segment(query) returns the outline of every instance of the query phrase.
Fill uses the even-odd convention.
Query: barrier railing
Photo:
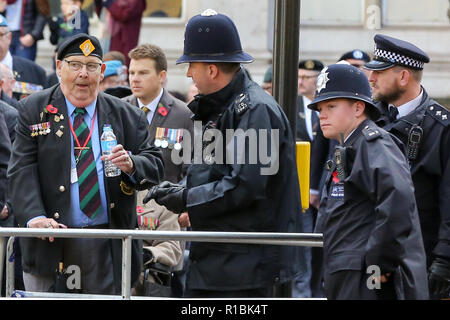
[[[140,299],[137,297],[131,297],[131,242],[133,239],[140,240],[169,240],[199,242],[231,243],[277,245],[319,247],[323,247],[323,239],[322,234],[278,233],[222,232],[184,231],[156,231],[134,230],[96,229],[44,229],[22,228],[0,228],[0,287],[2,283],[3,270],[5,255],[5,237],[31,237],[78,238],[122,239],[122,271],[121,296],[101,295],[72,294],[52,293],[28,293],[29,297],[49,298],[90,299],[94,298],[101,299]],[[7,262],[6,279],[6,297],[10,297],[14,290],[14,275],[13,264]],[[9,260],[12,250],[12,238],[10,238],[7,246],[8,248],[6,256]]]

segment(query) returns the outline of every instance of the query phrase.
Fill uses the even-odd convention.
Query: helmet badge
[[[214,10],[212,9],[208,9],[204,11],[201,15],[202,16],[214,16],[219,14]]]
[[[327,73],[328,67],[325,67],[321,72],[317,80],[317,92],[319,93],[324,89],[326,88],[327,83],[330,79],[328,77],[328,73],[329,75],[328,71]]]

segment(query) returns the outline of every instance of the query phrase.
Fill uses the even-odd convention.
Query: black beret
[[[411,68],[411,69],[422,70],[424,66],[424,63],[428,63],[430,60],[427,54],[419,48],[411,43],[385,35],[377,34],[374,38],[375,43],[374,60],[364,66],[366,69],[373,70],[383,70],[394,66],[395,65],[399,65]]]
[[[353,50],[345,53],[344,53],[338,61],[350,59],[361,60],[368,62],[370,61],[370,57],[366,52],[356,49]]]
[[[66,39],[59,47],[57,57],[58,60],[62,60],[68,56],[80,55],[89,56],[94,56],[103,59],[103,51],[99,41],[96,37],[88,35],[84,33],[80,33]]]
[[[299,69],[304,69],[309,70],[320,71],[324,68],[324,64],[320,61],[316,60],[301,60],[299,63]]]

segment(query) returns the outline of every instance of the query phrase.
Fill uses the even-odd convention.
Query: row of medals
[[[170,149],[181,150],[181,143],[178,142],[174,143],[173,141],[169,141],[167,137],[163,137],[162,139],[155,139],[154,144],[155,146],[159,148],[160,147],[164,149],[168,148]]]
[[[180,129],[169,129],[169,135],[172,136],[172,132],[174,133],[174,137],[176,137],[176,139],[170,138],[166,136],[161,137],[161,135],[158,131],[164,128],[158,128],[157,132],[158,138],[157,136],[154,142],[155,147],[159,148],[160,147],[164,149],[168,148],[170,149],[181,150],[182,146],[180,142],[175,140],[179,140],[178,134],[178,130],[182,130]]]
[[[50,122],[46,122],[41,124],[33,125],[31,127],[31,137],[35,137],[39,135],[46,135],[50,133],[51,132],[50,127]],[[59,115],[55,115],[54,120],[57,124],[58,123],[62,120],[64,120],[64,118],[63,114]],[[63,131],[59,130],[56,134],[60,137],[62,136],[62,132]],[[61,129],[64,127],[62,126],[59,128]]]

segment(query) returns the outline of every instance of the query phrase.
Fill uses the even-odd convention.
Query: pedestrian
[[[323,232],[324,276],[325,296],[330,299],[428,299],[428,290],[424,250],[415,200],[413,195],[414,189],[406,159],[398,146],[400,142],[373,122],[379,114],[370,97],[371,93],[369,83],[363,71],[347,64],[335,64],[324,69],[318,79],[318,86],[314,101],[307,107],[320,112],[320,124],[325,138],[340,140],[340,145],[336,147],[322,196],[316,232]]]
[[[0,0],[0,7],[3,7],[2,3],[7,3],[6,8],[6,18],[10,23],[10,29],[12,36],[10,50],[12,55],[35,61],[37,50],[37,42],[44,39],[43,31],[47,22],[47,18],[50,14],[50,5],[48,0]]]
[[[142,21],[142,17],[146,7],[146,0],[95,0],[96,10],[97,14],[102,22],[103,30],[101,40],[105,52],[112,51],[120,51],[126,58],[125,66],[129,66],[130,60],[128,56],[129,52],[138,45]]]
[[[99,92],[99,84],[105,69],[102,59],[103,53],[99,41],[94,37],[84,34],[78,34],[68,39],[60,46],[57,57],[57,70],[61,83],[20,101],[20,108],[28,111],[20,113],[17,133],[8,171],[10,195],[16,218],[20,227],[56,229],[60,228],[133,229],[138,227],[136,213],[136,190],[144,189],[158,183],[163,175],[163,166],[160,151],[150,146],[145,114],[116,98]],[[54,273],[61,261],[65,267],[73,265],[80,268],[81,292],[94,294],[119,294],[121,286],[122,250],[120,240],[102,239],[68,239],[51,237],[47,238],[21,238],[24,283],[27,291],[47,291],[54,283]],[[106,125],[113,129],[118,143],[109,156],[101,154],[105,147],[100,145],[100,137]],[[135,284],[141,268],[142,248],[135,239],[132,244],[131,281]],[[121,170],[118,177],[106,177],[104,160],[109,160]]]
[[[55,16],[49,19],[50,39],[50,43],[54,45],[58,45],[66,39],[78,33],[84,33],[89,34],[89,20],[87,14],[82,8],[83,0],[60,0],[61,15]]]
[[[414,184],[415,196],[418,209],[429,271],[431,298],[450,298],[450,148],[450,112],[445,108],[429,97],[425,89],[421,84],[424,66],[430,60],[427,54],[412,43],[385,35],[377,34],[374,38],[375,43],[374,60],[364,66],[371,71],[369,78],[372,89],[373,97],[376,101],[382,115],[377,123],[402,141],[407,150],[406,154]]]
[[[226,136],[226,131],[240,129],[245,132],[258,131],[261,138],[239,146],[214,144],[208,139],[193,146],[202,150],[202,159],[194,153],[194,162],[188,167],[186,185],[173,184],[167,181],[151,189],[144,202],[152,199],[176,213],[187,212],[193,231],[300,232],[302,224],[298,214],[301,207],[295,152],[295,141],[286,116],[276,101],[257,84],[249,79],[241,64],[253,62],[253,58],[242,50],[238,32],[232,20],[224,15],[209,9],[191,18],[186,26],[184,48],[184,53],[176,63],[189,63],[187,74],[197,86],[199,93],[189,105],[194,114],[193,119],[202,123],[202,133],[207,135],[214,131],[216,139]],[[191,242],[186,297],[207,298],[271,297],[283,286],[290,283],[297,274],[304,271],[303,252],[300,247],[220,243],[209,243]],[[271,160],[263,164],[260,157],[254,165],[248,161],[253,147],[261,146],[271,140]],[[238,161],[238,155],[230,151],[226,158],[218,156],[234,149],[235,147],[246,161]],[[238,136],[229,140],[240,140]]]
[[[34,87],[44,88],[46,85],[46,75],[45,71],[42,67],[30,60],[13,54],[11,48],[13,35],[9,28],[7,20],[0,14],[0,34],[2,35],[0,38],[0,62],[6,65],[9,69],[13,71],[13,74],[16,81],[25,83],[24,86],[28,84]]]

